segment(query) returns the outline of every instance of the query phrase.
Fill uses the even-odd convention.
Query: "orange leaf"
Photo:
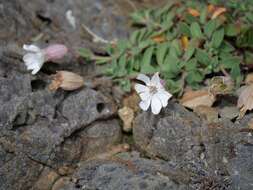
[[[217,7],[219,8],[216,8],[211,18],[211,19],[215,19],[216,18],[220,15],[226,12],[227,11],[226,8],[222,7]]]
[[[161,43],[166,41],[166,38],[164,34],[158,34],[160,35],[156,35],[150,38],[152,39],[152,40],[157,43]]]
[[[181,43],[184,50],[186,50],[188,48],[189,42],[188,37],[186,36],[182,36],[181,39]]]
[[[199,106],[206,106],[211,107],[215,101],[216,100],[215,96],[206,90],[198,90],[196,91],[187,91],[183,96],[180,102],[183,106],[193,109]]]
[[[208,12],[209,13],[213,13],[215,9],[215,6],[211,4],[210,5],[209,4],[207,8]]]
[[[188,8],[187,10],[189,14],[190,14],[195,17],[201,16],[200,15],[199,11],[197,11],[197,10],[192,8]]]

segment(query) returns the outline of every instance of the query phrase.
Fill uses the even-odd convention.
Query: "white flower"
[[[51,61],[55,60],[60,59],[68,52],[68,50],[66,46],[61,44],[53,44],[44,49],[40,49],[40,48],[34,45],[23,45],[23,49],[27,51],[28,53],[25,54],[23,58],[23,60],[26,66],[27,66],[27,70],[32,70],[32,74],[36,74],[41,68],[45,62],[52,60]]]
[[[155,73],[151,79],[147,76],[143,74],[139,74],[137,78],[138,80],[142,81],[147,85],[137,84],[135,85],[135,89],[139,95],[142,101],[141,101],[139,105],[142,110],[147,111],[151,104],[151,110],[153,114],[158,114],[160,111],[162,107],[166,107],[168,103],[168,101],[172,96],[173,95],[168,92],[167,92],[163,86],[159,77],[159,73]]]
[[[25,62],[25,66],[26,64],[28,70],[32,70],[32,74],[36,74],[41,68],[43,64],[45,61],[45,54],[43,50],[38,47],[34,45],[23,45],[23,49],[27,51],[28,51],[28,53],[24,55],[23,60]]]
[[[71,26],[75,29],[76,27],[76,20],[74,16],[73,15],[71,10],[68,10],[65,15],[67,20]]]

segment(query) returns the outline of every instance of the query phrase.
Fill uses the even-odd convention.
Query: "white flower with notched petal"
[[[45,54],[43,50],[42,50],[38,47],[34,45],[23,45],[23,49],[27,51],[28,51],[28,53],[24,55],[23,60],[25,62],[25,66],[26,64],[28,70],[32,70],[32,74],[36,74],[41,68],[43,64],[45,61]]]
[[[51,61],[62,58],[67,52],[68,50],[66,46],[61,44],[53,44],[44,49],[40,49],[40,48],[34,45],[23,45],[23,49],[27,51],[28,53],[25,54],[23,58],[23,60],[28,70],[32,70],[32,74],[36,74],[41,68],[45,62],[52,60]]]
[[[168,103],[168,101],[172,96],[173,95],[168,92],[167,92],[161,82],[161,80],[159,76],[159,73],[155,73],[151,79],[147,76],[143,74],[139,74],[137,78],[138,80],[143,81],[146,85],[138,84],[135,85],[135,89],[139,95],[142,101],[141,101],[139,105],[142,110],[147,111],[151,104],[151,110],[153,114],[157,114],[160,112],[162,107],[166,107]]]

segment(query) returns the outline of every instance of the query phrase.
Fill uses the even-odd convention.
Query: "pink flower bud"
[[[165,86],[166,85],[166,81],[161,79],[160,78],[160,82],[162,86]]]
[[[64,56],[68,51],[67,47],[65,45],[59,44],[55,44],[51,45],[44,49],[43,50],[45,54],[46,61],[53,60],[55,60],[63,58]]]

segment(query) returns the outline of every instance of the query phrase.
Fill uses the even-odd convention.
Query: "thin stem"
[[[101,43],[109,44],[107,43],[111,44],[115,44],[116,42],[116,40],[110,41],[107,40],[99,36],[92,31],[91,32],[91,28],[90,30],[86,25],[82,24],[82,26],[93,38],[93,42],[98,43],[100,42]]]

